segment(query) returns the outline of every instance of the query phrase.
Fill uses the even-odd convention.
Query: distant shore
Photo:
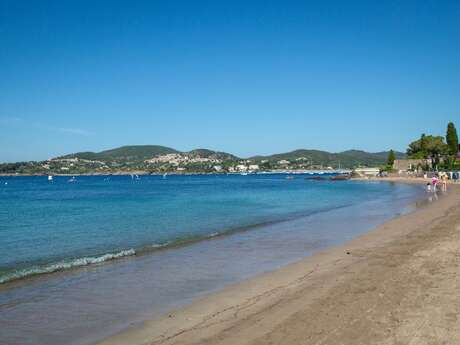
[[[450,186],[447,194],[411,213],[400,216],[343,245],[332,248],[273,272],[264,274],[200,300],[158,319],[146,322],[143,327],[130,330],[103,341],[100,345],[141,344],[161,345],[222,344],[254,345],[277,344],[289,345],[300,344],[381,344],[408,343],[418,338],[420,344],[437,343],[459,343],[460,329],[456,316],[460,307],[460,293],[457,288],[460,281],[460,271],[457,254],[460,250],[460,186]],[[380,180],[411,183],[424,183],[425,179],[403,178],[385,178]]]
[[[336,174],[340,170],[268,170],[270,171],[247,172],[179,172],[175,171],[167,172],[159,172],[137,171],[119,171],[111,173],[103,172],[96,172],[76,174],[65,173],[58,173],[60,174],[52,173],[46,174],[42,173],[32,174],[24,174],[10,173],[4,174],[0,173],[0,177],[25,176],[46,176],[50,175],[55,176],[123,176],[137,175],[142,176],[146,176],[153,175],[151,176],[173,175],[181,176],[186,175],[224,175],[231,174],[229,175],[254,174],[318,174],[322,173],[331,174]],[[342,169],[341,171],[349,171],[346,169]]]
[[[424,184],[431,183],[431,178],[415,177],[396,176],[393,176],[389,177],[375,177],[361,178],[363,177],[352,178],[353,180],[372,181],[378,181],[395,182],[399,183],[420,184]],[[452,184],[454,185],[456,184],[460,186],[460,183],[452,181],[453,180],[447,180],[448,184]]]

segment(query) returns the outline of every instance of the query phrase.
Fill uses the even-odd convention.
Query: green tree
[[[446,140],[448,146],[449,154],[453,156],[455,156],[458,152],[458,147],[459,143],[457,133],[455,126],[452,122],[449,122],[447,127]]]
[[[424,132],[421,136],[420,143],[420,148],[421,152],[427,152],[427,146],[428,146],[426,134],[425,136]],[[429,157],[424,157],[427,158]],[[427,154],[428,156],[428,153]]]
[[[435,136],[422,134],[421,138],[409,144],[407,151],[407,155],[411,158],[416,159],[431,159],[433,168],[437,167],[440,161],[440,157],[446,155],[449,151],[448,146],[444,141],[444,137],[440,136]]]
[[[390,150],[388,156],[387,160],[387,164],[388,166],[392,167],[396,158],[395,154],[393,150]]]

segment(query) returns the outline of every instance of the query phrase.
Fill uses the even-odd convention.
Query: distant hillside
[[[132,145],[99,152],[80,152],[67,155],[57,158],[75,158],[105,162],[118,161],[137,162],[167,154],[179,153],[194,158],[200,157],[225,161],[236,161],[240,159],[233,154],[205,149],[197,149],[186,152],[182,152],[169,147],[154,145]],[[349,150],[338,153],[334,153],[318,150],[312,150],[300,149],[291,152],[275,154],[267,156],[258,156],[250,157],[249,159],[259,162],[266,159],[270,162],[277,162],[283,160],[291,161],[302,160],[314,165],[332,166],[336,167],[339,165],[345,168],[349,168],[361,165],[374,166],[384,164],[388,155],[388,151],[373,153],[357,150]],[[406,154],[399,152],[395,152],[397,158],[404,158]]]
[[[63,159],[76,158],[90,160],[110,162],[108,161],[141,161],[162,155],[180,153],[188,156],[192,158],[198,157],[228,161],[238,160],[240,158],[228,153],[215,151],[207,149],[197,149],[186,152],[182,152],[169,147],[154,145],[132,145],[130,146],[123,146],[118,148],[97,152],[79,152],[62,156],[56,158]]]
[[[240,159],[236,156],[225,152],[214,151],[207,149],[196,149],[185,153],[187,154],[191,157],[199,157],[212,159],[216,159],[224,161],[233,161],[238,160]]]
[[[162,146],[154,145],[132,145],[130,146],[124,146],[117,148],[109,150],[102,151],[97,153],[93,152],[80,152],[67,155],[57,158],[75,158],[91,160],[108,161],[118,160],[135,161],[140,161],[154,157],[160,155],[180,152],[171,148]]]
[[[257,156],[243,159],[229,153],[205,149],[197,149],[186,152],[182,152],[169,147],[154,145],[131,145],[98,152],[79,152],[44,161],[10,163],[0,164],[0,174],[23,174],[28,175],[65,174],[110,174],[136,172],[164,174],[165,172],[196,173],[221,173],[245,171],[251,169],[257,171],[300,170],[331,167],[336,168],[352,168],[360,166],[381,166],[385,164],[388,156],[388,152],[371,153],[358,150],[350,150],[338,153],[333,153],[317,150],[308,150],[302,149],[289,152],[265,156]],[[399,152],[395,152],[397,158],[404,158],[406,154]]]
[[[303,159],[308,161],[312,164],[337,167],[339,164],[345,168],[351,168],[360,165],[375,166],[384,164],[388,156],[388,151],[379,152],[375,153],[371,153],[359,150],[350,150],[338,153],[332,153],[324,151],[299,149],[294,151],[266,156],[259,156],[251,157],[251,159],[258,161],[267,160],[271,162],[276,162],[282,160],[294,161],[297,159]],[[397,159],[405,158],[406,154],[399,152],[395,152]]]

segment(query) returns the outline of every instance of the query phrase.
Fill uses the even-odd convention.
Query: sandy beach
[[[460,0],[434,1],[134,1],[0,1],[1,72],[0,147],[0,345],[460,345],[460,20]]]
[[[400,216],[341,246],[330,248],[313,256],[275,271],[264,274],[194,302],[161,318],[147,322],[140,328],[134,328],[103,341],[100,345],[139,344],[163,345],[196,344],[281,344],[285,345],[304,344],[455,344],[460,341],[460,324],[457,317],[460,311],[460,293],[458,289],[460,282],[460,186],[450,186],[447,194],[435,201],[420,205],[414,212]]]

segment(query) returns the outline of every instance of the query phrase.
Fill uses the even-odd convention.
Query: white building
[[[202,157],[198,155],[196,156],[190,157],[186,154],[176,153],[178,154],[168,154],[162,155],[143,161],[148,164],[168,163],[174,165],[194,163],[221,163],[221,159]]]
[[[364,177],[373,177],[377,176],[380,172],[380,169],[378,168],[356,168],[353,172],[358,175]]]
[[[249,165],[248,169],[251,171],[254,171],[259,170],[259,165],[257,164],[253,164]]]
[[[241,164],[238,165],[234,168],[238,171],[242,172],[246,172],[248,169],[249,168],[245,165]]]

